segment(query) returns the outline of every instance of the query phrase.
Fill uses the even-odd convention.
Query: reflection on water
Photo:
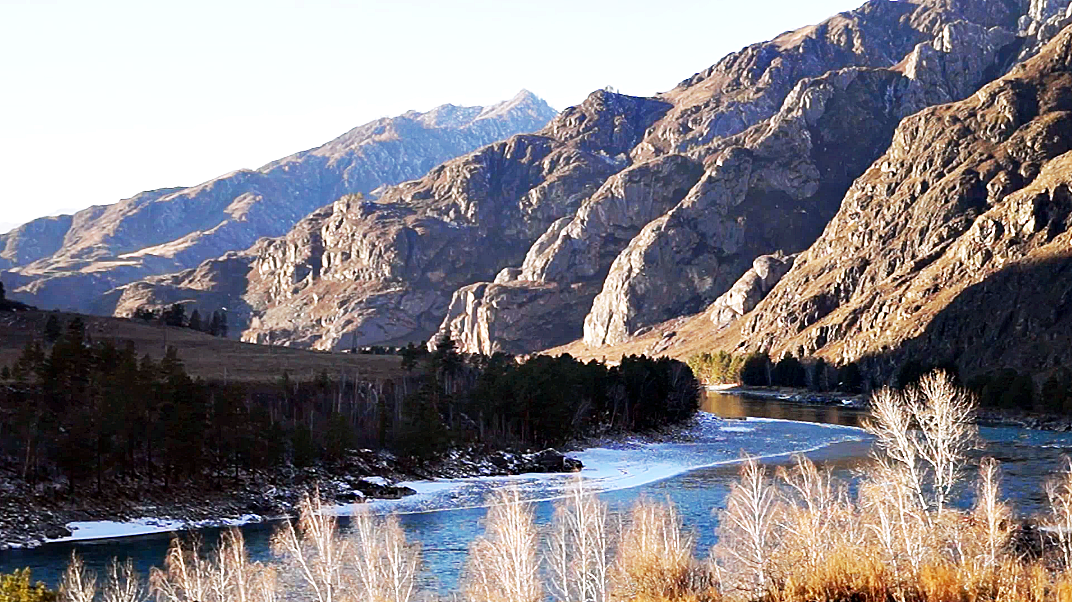
[[[715,391],[704,391],[701,407],[702,410],[724,418],[736,419],[750,417],[757,417],[859,427],[866,412],[855,408],[833,405],[812,405],[792,403],[765,398],[726,394]]]

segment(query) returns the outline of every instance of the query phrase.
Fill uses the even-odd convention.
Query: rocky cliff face
[[[750,269],[724,294],[717,299],[708,309],[706,313],[716,329],[725,328],[756,307],[792,267],[795,256],[783,257],[767,255],[757,258]]]
[[[1072,283],[1072,45],[1072,28],[1068,28],[1041,50],[1040,54],[963,101],[924,110],[901,123],[887,152],[854,183],[837,215],[764,301],[723,341],[726,347],[819,355],[839,363],[856,360],[869,361],[880,377],[908,358],[955,363],[967,375],[1002,366],[1038,374],[1067,362],[1072,336],[1072,315],[1067,311]]]
[[[618,343],[654,323],[702,310],[729,289],[758,256],[777,251],[792,253],[806,249],[834,214],[851,183],[888,147],[898,120],[925,107],[965,97],[1006,69],[1024,42],[1014,34],[1024,8],[1015,2],[906,3],[872,2],[856,10],[732,55],[659,98],[673,105],[631,152],[633,165],[606,182],[620,191],[617,202],[607,202],[605,188],[584,203],[573,218],[553,225],[534,244],[514,276],[460,289],[441,328],[469,350],[525,352],[583,337],[590,347]],[[663,194],[654,213],[638,177],[624,178],[662,169],[674,157],[703,165],[703,171],[659,180]]]
[[[704,171],[697,161],[675,154],[633,165],[609,178],[573,215],[554,222],[529,249],[520,268],[501,271],[493,284],[483,283],[467,286],[455,292],[450,308],[437,336],[446,332],[464,349],[486,353],[501,351],[523,353],[556,345],[579,337],[581,324],[613,258],[643,226],[678,203]]]
[[[444,317],[453,291],[472,282],[492,279],[502,268],[520,263],[532,242],[554,222],[571,213],[609,177],[630,164],[626,152],[635,145],[645,130],[665,112],[667,103],[598,91],[579,106],[565,110],[537,135],[518,135],[437,167],[421,179],[388,189],[376,202],[347,197],[301,221],[292,232],[265,245],[254,260],[247,298],[256,313],[243,339],[324,348],[417,340],[430,336]]]
[[[885,69],[847,68],[800,82],[774,117],[714,146],[714,163],[686,200],[665,215],[651,223],[618,255],[585,323],[584,339],[588,346],[621,343],[637,330],[680,315],[696,313],[728,289],[758,255],[778,251],[794,253],[805,249],[818,236],[855,178],[888,147],[895,126],[902,118],[925,107],[968,95],[1002,70],[1018,39],[1008,31],[958,20],[942,25],[932,41],[920,44],[897,64]]]
[[[441,162],[513,134],[540,129],[556,113],[533,94],[524,91],[511,100],[488,108],[443,106],[426,113],[412,112],[367,123],[320,147],[276,161],[257,170],[240,170],[191,188],[150,191],[109,206],[89,208],[72,216],[36,220],[0,237],[0,262],[11,270],[4,278],[17,284],[11,295],[40,306],[102,311],[105,300],[98,298],[111,288],[152,275],[190,268],[229,251],[247,249],[261,237],[282,235],[308,213],[348,193],[365,192],[421,176]]]

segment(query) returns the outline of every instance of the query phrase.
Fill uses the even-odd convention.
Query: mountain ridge
[[[538,129],[556,112],[531,92],[523,91],[511,99],[489,107],[458,107],[445,104],[431,111],[375,120],[357,127],[320,146],[285,157],[254,170],[236,170],[189,188],[170,188],[143,192],[115,204],[91,207],[70,216],[34,220],[0,236],[0,261],[9,271],[4,275],[13,296],[44,306],[101,310],[95,298],[113,287],[147,276],[180,270],[233,250],[245,250],[261,237],[280,235],[311,211],[349,192],[364,192],[417,177],[440,162],[514,133]]]

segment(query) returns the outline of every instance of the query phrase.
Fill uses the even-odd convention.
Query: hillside
[[[130,319],[41,311],[19,311],[15,312],[0,312],[0,366],[11,366],[20,354],[23,347],[31,340],[43,340],[48,317],[55,314],[63,324],[79,316],[85,323],[87,335],[94,341],[110,340],[122,347],[132,340],[140,356],[147,354],[158,360],[163,356],[165,344],[175,347],[191,376],[214,381],[240,383],[277,383],[285,370],[294,381],[312,380],[324,369],[335,379],[343,371],[349,380],[357,376],[370,380],[397,377],[402,374],[399,357],[342,353],[327,353],[249,344],[212,336],[184,328],[173,328]]]
[[[721,347],[822,356],[840,363],[862,360],[887,375],[909,359],[934,363],[952,362],[968,375],[1005,367],[1040,375],[1072,361],[1072,322],[1067,311],[1072,284],[1072,80],[1072,31],[1069,27],[1034,58],[966,100],[925,111],[902,122],[889,150],[853,185],[840,210],[822,235],[755,309],[718,340]]]
[[[111,205],[91,207],[70,216],[40,218],[0,236],[0,267],[8,270],[1,275],[11,297],[41,307],[105,314],[114,313],[114,298],[102,299],[101,295],[115,287],[153,275],[182,271],[230,251],[244,251],[260,238],[282,235],[307,214],[349,193],[372,193],[380,187],[420,177],[439,163],[511,135],[541,128],[556,112],[531,92],[523,91],[512,99],[489,107],[459,107],[446,104],[424,113],[414,111],[366,123],[319,147],[278,160],[255,170],[238,170],[193,187],[171,188],[145,192]]]

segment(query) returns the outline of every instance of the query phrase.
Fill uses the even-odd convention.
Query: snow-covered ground
[[[184,521],[172,519],[142,518],[122,522],[112,521],[79,521],[68,523],[67,528],[72,532],[71,536],[47,540],[51,542],[84,541],[117,538],[213,527],[239,526],[264,520],[262,516],[254,514],[247,514],[240,517],[216,520],[194,521]]]

